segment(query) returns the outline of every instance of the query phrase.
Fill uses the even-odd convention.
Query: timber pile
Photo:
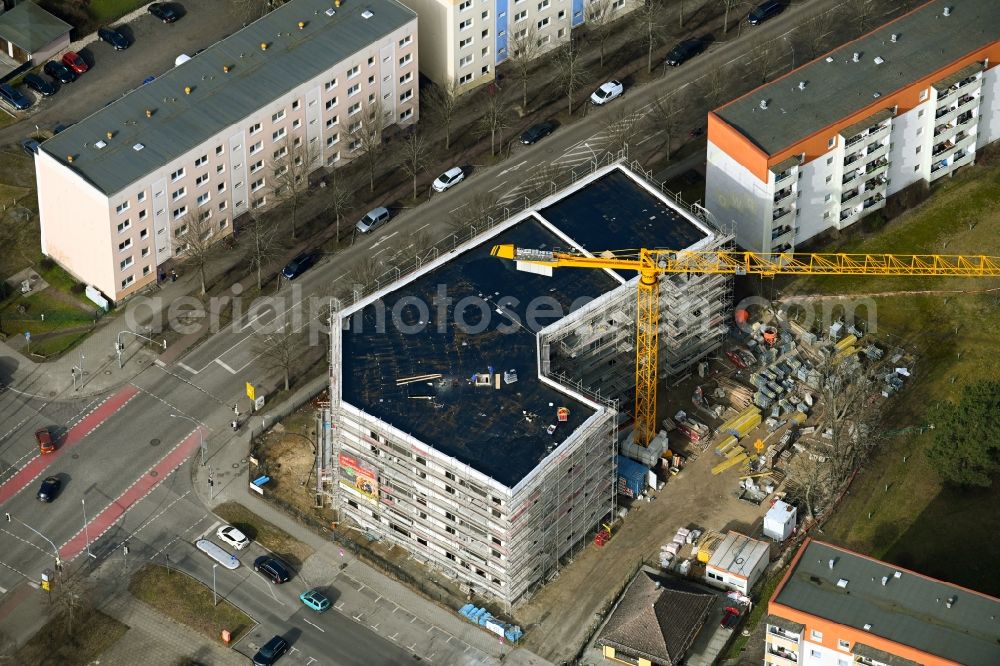
[[[718,378],[718,386],[722,394],[715,394],[721,398],[727,400],[732,407],[737,410],[742,411],[752,404],[753,396],[753,391],[745,385],[735,380],[725,377]]]

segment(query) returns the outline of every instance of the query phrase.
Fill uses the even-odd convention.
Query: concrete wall
[[[736,241],[741,247],[759,251],[765,246],[765,234],[769,243],[770,226],[768,220],[773,202],[771,186],[755,177],[749,170],[712,143],[708,141],[706,160],[706,207],[724,229],[735,224]]]
[[[64,35],[31,54],[31,61],[34,65],[41,66],[48,60],[57,54],[69,48],[70,42],[70,34],[68,30]]]
[[[927,179],[930,174],[930,157],[933,144],[934,118],[934,101],[928,98],[928,101],[892,119],[891,146],[889,156],[890,163],[888,173],[889,182],[887,188],[887,194],[892,195],[920,179]]]
[[[991,69],[986,70],[982,76],[981,99],[979,109],[980,116],[976,146],[979,148],[1000,139],[1000,67],[994,65]]]

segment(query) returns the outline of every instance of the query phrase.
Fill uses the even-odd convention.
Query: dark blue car
[[[25,110],[31,106],[31,100],[21,92],[12,86],[5,84],[0,84],[0,100],[11,107],[16,110]]]

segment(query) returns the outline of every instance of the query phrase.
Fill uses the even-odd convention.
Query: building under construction
[[[598,253],[606,249],[649,247],[709,249],[728,246],[732,239],[620,164],[600,169],[337,313],[332,344],[330,428],[320,455],[321,489],[343,518],[373,536],[393,542],[463,586],[513,607],[552,576],[615,510],[617,452],[627,450],[631,427],[627,414],[634,389],[636,276],[601,270],[550,271],[491,258],[490,247],[503,243],[542,250],[560,248]],[[720,346],[731,301],[731,279],[722,275],[665,276],[661,284],[660,377],[681,372]]]

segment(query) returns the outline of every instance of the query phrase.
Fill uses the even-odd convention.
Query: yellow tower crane
[[[766,254],[738,251],[696,251],[661,249],[646,249],[604,252],[597,256],[577,252],[549,251],[521,248],[509,244],[493,246],[491,256],[552,268],[561,267],[590,268],[635,271],[639,272],[636,329],[635,443],[647,447],[656,433],[659,308],[659,279],[662,275],[680,273],[775,276],[780,275],[831,275],[1000,277],[1000,257],[947,255],[837,254]]]

